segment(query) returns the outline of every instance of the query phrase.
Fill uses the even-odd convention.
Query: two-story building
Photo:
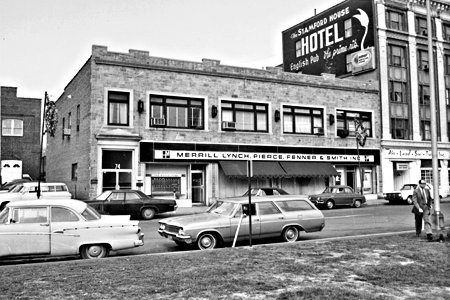
[[[248,189],[247,162],[252,161],[253,171],[252,186],[278,186],[291,193],[306,194],[317,192],[334,183],[347,184],[355,188],[361,187],[361,177],[365,193],[378,193],[380,184],[380,111],[378,83],[336,79],[334,75],[312,76],[282,72],[282,68],[253,69],[221,65],[219,60],[204,59],[200,62],[184,61],[150,56],[148,51],[131,50],[127,53],[109,52],[105,46],[93,46],[92,55],[68,84],[56,103],[60,118],[55,138],[48,138],[46,173],[48,180],[64,181],[76,198],[83,199],[94,197],[105,190],[119,188],[138,188],[151,195],[173,197],[175,192],[181,203],[210,203],[212,199],[243,194]],[[364,148],[357,145],[355,136],[355,119],[362,120],[368,135]]]
[[[1,112],[0,114],[2,127],[0,143],[1,145],[1,183],[21,178],[23,174],[29,174],[32,178],[37,179],[39,175],[41,142],[41,138],[42,99],[36,98],[17,97],[17,87],[1,87],[0,106]]]

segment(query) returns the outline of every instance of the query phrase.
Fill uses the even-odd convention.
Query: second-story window
[[[387,10],[386,13],[387,27],[393,29],[402,31],[406,31],[406,29],[405,14],[400,12]]]
[[[156,95],[150,95],[150,126],[155,127],[183,128],[198,129],[204,129],[204,122],[203,118],[204,114],[204,99],[168,96]]]
[[[266,104],[253,103],[229,101],[221,101],[222,125],[222,130],[227,130],[231,129],[239,131],[258,132],[268,132],[268,105]]]
[[[340,131],[346,131],[348,136],[356,136],[356,127],[355,120],[361,120],[363,125],[366,130],[368,137],[372,137],[372,113],[368,112],[348,111],[346,110],[337,110],[336,112],[337,126],[338,136]]]
[[[108,91],[108,125],[129,126],[129,117],[130,95],[128,92]]]
[[[402,47],[394,45],[388,45],[388,62],[389,66],[402,67],[406,67],[405,47]]]
[[[3,120],[2,121],[2,135],[5,136],[23,136],[23,120],[13,119],[5,119]]]
[[[323,109],[317,108],[300,107],[288,106],[283,106],[283,133],[307,134],[311,134],[324,135],[324,126]]]

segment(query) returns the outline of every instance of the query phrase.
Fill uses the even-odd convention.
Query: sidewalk
[[[178,207],[176,211],[174,212],[170,212],[162,214],[163,215],[169,217],[183,216],[184,215],[199,214],[205,212],[208,208],[207,206],[201,205],[194,205],[191,207]],[[384,199],[378,199],[377,195],[375,194],[368,194],[370,195],[365,195],[366,197],[366,203],[362,206],[369,205],[369,206],[376,205],[385,205],[389,203],[389,202]],[[441,203],[450,202],[450,197],[446,197],[441,199]]]

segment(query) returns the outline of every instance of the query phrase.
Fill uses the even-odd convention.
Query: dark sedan
[[[112,190],[106,191],[93,200],[86,200],[85,202],[96,209],[100,214],[123,215],[128,215],[139,216],[146,220],[150,220],[157,214],[175,211],[177,208],[176,201],[168,199],[158,199],[149,197],[139,190]]]
[[[313,195],[309,195],[308,199],[312,202],[317,206],[324,206],[328,209],[332,209],[336,206],[345,205],[350,205],[358,209],[362,204],[366,202],[365,196],[355,192],[351,187],[343,185],[338,185],[336,186],[329,186],[320,194]]]

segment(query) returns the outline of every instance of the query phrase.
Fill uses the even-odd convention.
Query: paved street
[[[326,218],[326,226],[322,232],[308,233],[301,233],[300,242],[309,240],[370,234],[397,232],[409,231],[414,232],[414,217],[411,211],[412,206],[404,205],[392,205],[386,204],[384,200],[374,200],[380,205],[366,205],[358,209],[352,208],[339,208],[331,210],[322,210]],[[206,208],[204,207],[196,207],[192,208],[182,208],[176,213],[161,215],[154,219],[149,221],[141,221],[141,227],[145,235],[145,246],[129,250],[126,250],[110,254],[115,255],[142,254],[170,252],[192,250],[196,248],[184,249],[176,245],[173,241],[160,237],[157,232],[159,220],[166,217],[166,215],[181,215],[189,212],[194,213],[202,213]],[[450,202],[444,200],[441,204],[441,211],[446,219],[446,227],[448,228],[450,224]],[[254,240],[252,244],[275,243],[279,243],[282,241],[272,240]],[[242,242],[237,246],[247,246],[248,242]],[[225,247],[230,247],[230,245],[225,245]]]

